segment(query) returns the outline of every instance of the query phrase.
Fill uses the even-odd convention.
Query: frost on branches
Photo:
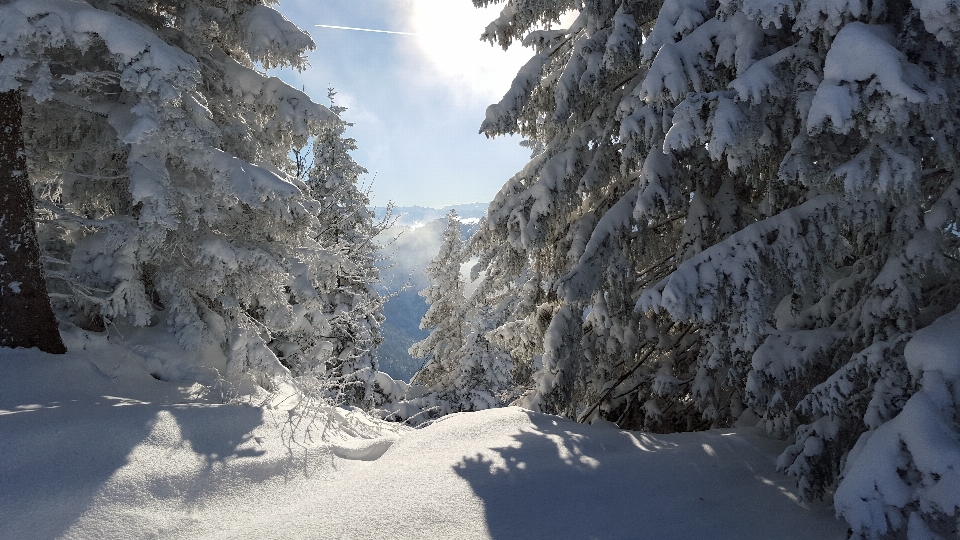
[[[290,153],[325,133],[325,143],[341,145],[338,116],[278,79],[265,75],[264,69],[279,66],[305,67],[304,50],[314,47],[311,37],[261,2],[197,1],[146,4],[121,0],[94,4],[64,0],[16,0],[0,5],[0,91],[21,87],[25,94],[23,120],[28,165],[38,200],[40,242],[51,294],[61,318],[94,330],[121,320],[141,326],[165,322],[185,349],[217,344],[227,353],[229,375],[251,374],[269,388],[272,377],[288,375],[295,362],[324,363],[339,345],[330,341],[302,342],[296,336],[337,327],[335,309],[310,311],[325,300],[333,270],[350,264],[335,244],[328,243],[320,217],[326,201],[298,177]]]
[[[908,534],[911,539],[955,536],[960,502],[954,480],[960,465],[955,348],[941,344],[936,362],[916,352],[957,331],[949,314],[960,304],[960,238],[957,233],[960,187],[956,150],[960,21],[956,3],[915,0],[911,3],[597,0],[509,0],[482,37],[503,47],[518,39],[534,53],[500,103],[490,106],[480,130],[490,136],[519,132],[541,151],[501,189],[475,242],[487,273],[520,295],[509,316],[490,335],[510,350],[523,405],[588,421],[601,417],[625,427],[668,431],[730,425],[751,408],[771,432],[797,439],[779,459],[782,470],[796,476],[802,496],[816,499],[836,488],[835,505],[858,539]],[[561,12],[576,8],[580,17],[566,30],[551,27]]]
[[[425,271],[432,285],[418,293],[426,299],[429,307],[421,322],[421,329],[430,329],[430,335],[410,348],[411,356],[424,359],[424,365],[411,380],[416,396],[409,394],[405,402],[391,405],[394,416],[404,420],[417,422],[452,412],[481,410],[505,405],[504,393],[512,386],[510,378],[511,360],[504,350],[490,342],[486,334],[498,321],[492,308],[476,300],[485,296],[485,288],[482,283],[469,299],[465,297],[464,280],[460,272],[467,259],[467,250],[462,239],[462,223],[454,209],[447,216],[447,224],[439,252]]]
[[[330,397],[339,402],[368,407],[380,406],[387,397],[376,381],[378,367],[374,352],[382,341],[380,326],[383,321],[383,299],[373,285],[379,280],[378,249],[372,238],[390,226],[390,211],[382,221],[376,221],[370,206],[369,187],[360,186],[359,177],[368,171],[355,162],[349,153],[357,148],[354,139],[345,137],[345,129],[352,124],[331,121],[320,128],[313,141],[312,164],[304,173],[309,194],[319,202],[318,225],[312,239],[336,255],[322,271],[315,272],[317,282],[309,284],[317,291],[317,302],[305,307],[310,313],[309,320],[323,323],[301,327],[287,360],[295,374],[313,373],[330,382],[333,392]],[[339,115],[347,109],[334,105],[335,92],[330,89],[331,112]],[[321,355],[303,354],[318,345],[328,349]]]
[[[456,210],[451,210],[447,216],[447,224],[439,251],[424,271],[432,284],[418,293],[426,300],[429,307],[421,321],[420,328],[431,332],[427,337],[411,346],[409,354],[415,358],[424,358],[424,365],[413,378],[411,382],[431,387],[438,384],[453,368],[452,364],[455,356],[463,347],[465,340],[464,308],[466,303],[464,295],[464,281],[459,270],[464,261],[464,246],[461,236],[462,225]]]

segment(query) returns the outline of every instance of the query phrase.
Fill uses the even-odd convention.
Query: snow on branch
[[[244,48],[253,60],[261,62],[266,69],[289,64],[301,69],[305,67],[305,60],[300,56],[304,51],[315,49],[315,45],[308,33],[302,30],[274,9],[263,5],[256,5],[244,14]]]
[[[655,286],[642,294],[635,307],[641,311],[664,310],[676,319],[701,321],[710,323],[738,312],[740,329],[757,340],[764,332],[772,290],[760,270],[774,265],[783,271],[787,271],[796,287],[804,287],[805,276],[817,262],[810,257],[824,247],[819,245],[826,236],[820,228],[831,226],[826,218],[837,203],[836,196],[822,195],[778,215],[753,224],[681,264],[675,271]]]
[[[488,106],[486,110],[485,118],[479,131],[489,137],[514,133],[517,129],[517,121],[520,113],[530,98],[532,92],[539,83],[548,54],[542,53],[530,59],[518,72],[510,88],[499,103]]]
[[[92,7],[88,4],[66,0],[18,0],[0,6],[0,54],[4,59],[31,58],[42,49],[73,46],[84,50],[91,46],[95,37],[101,39],[122,69],[121,84],[127,90],[157,92],[166,100],[176,99],[183,88],[187,88],[199,82],[199,68],[195,59],[182,51],[165,43],[152,32],[124,18]],[[16,77],[21,73],[14,70],[0,70],[0,90],[17,87]]]
[[[943,91],[930,81],[920,67],[907,61],[906,56],[890,43],[894,38],[889,27],[854,22],[844,26],[837,35],[825,59],[823,81],[818,87],[807,117],[807,130],[812,134],[818,132],[828,119],[836,132],[846,133],[854,126],[854,116],[866,105],[866,101],[872,94],[883,93],[891,115],[906,105],[938,101],[944,97]],[[882,120],[886,115],[878,115]]]

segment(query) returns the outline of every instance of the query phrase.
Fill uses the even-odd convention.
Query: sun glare
[[[453,86],[455,91],[463,98],[485,100],[490,103],[498,101],[507,90],[519,68],[530,58],[531,52],[517,44],[504,51],[498,46],[480,41],[480,37],[487,25],[498,17],[502,5],[478,9],[466,2],[452,2],[448,0],[414,0],[410,14],[409,27],[415,36],[421,52],[436,69],[437,78]]]

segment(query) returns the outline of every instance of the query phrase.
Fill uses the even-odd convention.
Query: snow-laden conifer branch
[[[184,349],[219,347],[228,360],[226,376],[274,388],[277,378],[315,377],[349,389],[337,399],[357,405],[377,405],[374,349],[378,343],[383,301],[371,285],[377,278],[371,237],[377,233],[356,179],[365,171],[348,156],[356,144],[344,136],[343,108],[329,109],[262,70],[277,66],[305,67],[303,52],[315,46],[309,36],[263,2],[192,2],[145,6],[47,0],[10,2],[0,5],[0,87],[24,89],[24,121],[28,164],[46,217],[40,223],[41,246],[51,269],[51,292],[62,319],[96,330],[113,321],[144,325],[167,324]],[[299,178],[290,154],[313,143],[315,164]]]
[[[771,432],[797,439],[781,459],[781,469],[796,476],[802,496],[815,499],[837,485],[836,506],[858,538],[955,535],[956,490],[941,482],[960,466],[951,456],[935,462],[921,448],[928,444],[953,457],[958,443],[957,430],[940,422],[956,408],[953,379],[910,368],[912,339],[940,343],[923,328],[941,328],[960,302],[960,283],[955,280],[958,256],[955,126],[958,17],[952,4],[919,0],[907,4],[711,2],[701,0],[581,2],[577,21],[568,29],[533,29],[571,6],[566,1],[509,1],[483,37],[504,44],[527,35],[534,57],[501,102],[489,109],[482,129],[489,133],[519,133],[541,150],[497,195],[472,246],[495,287],[518,295],[506,318],[488,333],[513,355],[515,383],[525,406],[582,419],[598,415],[627,427],[670,430],[730,425],[752,408]],[[678,322],[696,328],[679,343],[673,342]]]

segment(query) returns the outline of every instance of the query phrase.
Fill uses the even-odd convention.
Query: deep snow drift
[[[834,519],[830,504],[800,505],[792,494],[792,481],[775,472],[775,459],[785,445],[749,428],[660,436],[580,424],[515,408],[451,415],[420,429],[375,421],[359,413],[329,407],[297,408],[298,397],[288,389],[258,398],[260,405],[219,403],[227,392],[213,383],[165,382],[151,376],[164,354],[161,347],[130,349],[113,337],[75,331],[65,335],[71,354],[56,357],[34,351],[0,349],[0,538],[457,538],[842,539],[847,527]]]

